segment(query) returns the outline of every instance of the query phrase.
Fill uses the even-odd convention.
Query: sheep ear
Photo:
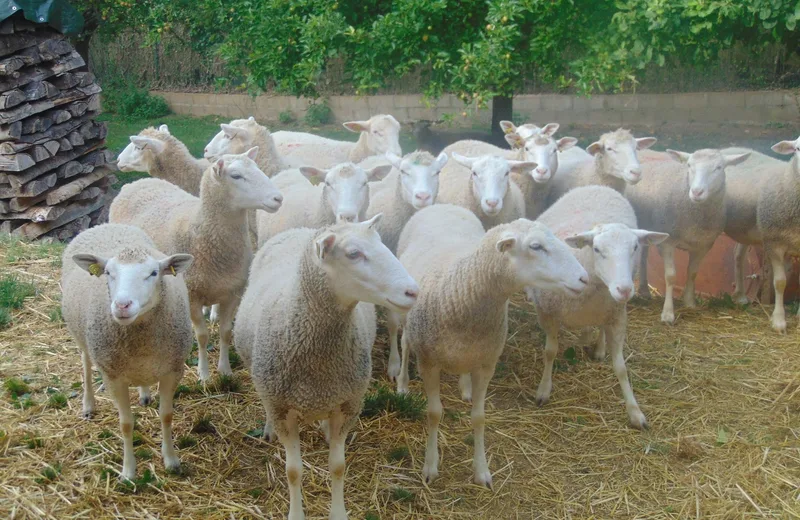
[[[147,137],[137,136],[130,136],[130,141],[137,147],[141,149],[151,149],[154,153],[159,154],[163,152],[165,148],[165,143],[157,139]]]
[[[383,213],[378,213],[371,218],[361,223],[370,229],[375,229],[378,224],[379,224],[383,217]]]
[[[577,249],[580,249],[586,246],[590,246],[593,244],[593,240],[596,234],[594,230],[592,230],[567,237],[564,241],[567,245]]]
[[[255,121],[255,120],[254,116],[251,116],[247,119],[250,121]]]
[[[669,234],[665,233],[654,232],[645,230],[638,229],[634,229],[633,232],[638,238],[639,242],[644,245],[656,245],[661,243],[669,238]]]
[[[441,152],[434,160],[429,168],[433,175],[438,175],[443,168],[446,164],[448,160],[448,156],[446,152]]]
[[[637,146],[637,150],[641,150],[649,148],[654,145],[658,140],[654,137],[646,137],[640,138],[635,139]]]
[[[393,165],[379,165],[367,171],[367,176],[369,181],[379,181],[385,178],[391,171]]]
[[[232,125],[221,123],[223,124],[220,124],[221,129],[225,134],[226,135],[231,138],[235,137],[235,136],[242,130]]]
[[[160,125],[158,130],[161,132],[167,133],[168,134],[170,133],[169,130],[168,126],[165,124],[161,124],[163,125]]]
[[[508,134],[516,131],[516,127],[513,122],[505,120],[501,120],[499,124],[500,128],[502,129],[505,134]]]
[[[471,169],[476,159],[476,158],[467,157],[460,154],[456,152],[452,152],[451,156],[453,160],[454,160],[461,165]]]
[[[386,159],[390,162],[390,164],[399,170],[401,166],[402,158],[393,152],[387,151],[385,154]]]
[[[223,158],[219,158],[212,166],[214,173],[217,177],[221,177],[223,175],[224,171],[224,167],[225,163]]]
[[[725,155],[724,158],[726,166],[730,166],[739,164],[747,160],[751,156],[750,152],[736,155]]]
[[[779,154],[788,155],[794,154],[797,150],[797,146],[795,141],[782,141],[770,147],[773,151]]]
[[[352,132],[358,133],[362,132],[368,132],[370,128],[370,124],[369,121],[352,121],[343,123],[343,126],[347,129]]]
[[[246,152],[245,153],[246,156],[250,159],[254,161],[255,161],[258,155],[259,150],[259,146],[254,146]]]
[[[99,277],[104,273],[107,262],[107,259],[95,255],[87,254],[75,254],[72,258],[76,265],[90,274]]]
[[[315,167],[309,166],[300,166],[299,169],[300,173],[310,181],[318,180],[317,181],[324,179],[327,174],[327,171]]]
[[[668,149],[667,148],[666,153],[674,160],[681,163],[687,163],[692,154],[690,154],[685,152]]]
[[[605,149],[603,145],[599,142],[594,142],[587,147],[586,152],[593,156],[604,153]]]
[[[578,139],[573,137],[563,137],[557,141],[557,149],[562,152],[567,150],[573,147],[578,143]]]
[[[504,253],[508,251],[515,246],[518,239],[514,236],[507,235],[502,238],[496,243],[496,248],[500,253]]]
[[[537,163],[530,161],[515,161],[509,160],[508,162],[511,171],[520,174],[527,173],[534,169],[538,166]]]
[[[332,233],[329,233],[316,241],[315,246],[317,256],[320,260],[324,260],[327,255],[333,250],[335,243],[336,239],[336,235]]]
[[[547,136],[552,137],[552,135],[556,133],[560,126],[558,123],[548,123],[548,124],[544,126],[541,130],[541,134]]]
[[[186,271],[192,264],[194,260],[193,256],[189,254],[175,254],[164,259],[159,262],[160,272],[164,275],[170,275],[175,276]]]
[[[515,131],[511,131],[506,133],[504,137],[506,141],[512,149],[519,149],[523,148],[525,144],[525,140]]]

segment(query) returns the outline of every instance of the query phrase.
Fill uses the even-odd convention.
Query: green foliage
[[[176,446],[180,449],[184,449],[196,446],[197,444],[197,439],[191,436],[185,435],[177,438]]]
[[[60,305],[59,305],[51,309],[49,313],[49,320],[53,323],[62,323],[64,322],[63,318],[62,309]]]
[[[139,448],[135,451],[135,455],[137,459],[146,460],[151,460],[153,457],[153,452],[149,448],[143,447]]]
[[[311,104],[307,109],[304,120],[309,126],[319,126],[327,124],[332,121],[333,117],[332,111],[324,99],[322,102]]]
[[[11,325],[12,319],[10,311],[6,308],[0,307],[0,330],[6,329]]]
[[[126,119],[134,121],[161,117],[170,114],[170,110],[164,98],[160,96],[153,96],[145,89],[137,88],[133,81],[120,74],[103,83],[103,92],[104,110]]]
[[[213,424],[210,416],[202,416],[196,420],[192,428],[191,432],[198,434],[212,434],[216,433],[216,429]]]
[[[374,417],[382,414],[384,411],[388,413],[396,413],[399,418],[413,420],[419,420],[422,416],[425,409],[426,400],[422,395],[410,393],[406,394],[399,394],[384,385],[380,385],[377,389],[374,389],[367,393],[361,415],[365,417]]]
[[[576,350],[574,347],[570,347],[565,350],[563,355],[565,359],[569,365],[574,365],[578,363]]]
[[[22,395],[29,394],[32,390],[28,384],[21,379],[12,377],[8,379],[4,382],[4,386],[9,396],[13,399],[21,397]]]
[[[289,125],[295,121],[295,116],[290,110],[286,110],[279,113],[279,122],[283,125]]]
[[[55,465],[46,467],[41,470],[41,478],[37,478],[36,482],[40,484],[46,484],[56,480],[61,473],[62,467],[60,463],[56,463]]]
[[[237,393],[241,391],[241,381],[235,376],[231,375],[219,374],[215,380],[210,385],[211,389],[216,392],[220,392]]]
[[[407,446],[400,446],[391,449],[387,455],[387,460],[390,462],[401,462],[410,458],[410,454],[409,450]]]
[[[30,283],[20,281],[18,277],[14,275],[7,274],[0,278],[0,307],[4,307],[10,309],[20,309],[23,305],[24,299],[36,294],[36,289],[34,285]]]
[[[394,487],[391,491],[391,496],[392,500],[399,502],[412,502],[415,498],[415,493],[411,491],[401,487]]]
[[[26,434],[22,439],[28,449],[35,449],[40,448],[44,446],[44,442],[41,438],[37,438],[35,434]]]
[[[50,395],[48,399],[48,407],[56,409],[61,409],[67,406],[68,399],[66,395],[60,392],[57,392]]]

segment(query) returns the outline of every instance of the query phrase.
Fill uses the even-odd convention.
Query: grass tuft
[[[60,392],[57,392],[50,395],[47,403],[48,407],[56,409],[62,409],[66,407],[68,402],[68,399],[66,395]]]
[[[210,416],[202,416],[196,420],[191,430],[192,433],[199,434],[216,434],[216,429],[213,424]]]
[[[36,287],[31,283],[20,281],[18,277],[14,275],[4,275],[0,280],[0,307],[10,309],[18,309],[22,307],[25,299],[30,297],[36,294]]]
[[[196,446],[197,444],[197,439],[193,437],[188,435],[184,435],[177,439],[176,446],[180,449],[184,449]]]
[[[363,417],[374,417],[380,415],[385,411],[387,413],[396,413],[399,418],[413,420],[417,420],[421,419],[425,410],[426,401],[424,397],[416,393],[400,394],[396,393],[391,389],[384,385],[380,385],[366,394],[362,414]]]

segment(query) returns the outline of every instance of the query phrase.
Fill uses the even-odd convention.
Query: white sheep
[[[520,136],[524,141],[536,134],[539,133],[544,129],[532,123],[528,123],[517,126],[512,121],[502,120],[499,124],[504,133],[507,134],[515,133]]]
[[[657,246],[664,261],[665,277],[665,300],[660,321],[674,323],[673,289],[676,279],[674,252],[676,248],[688,251],[687,280],[683,295],[684,306],[695,307],[695,281],[701,262],[725,227],[726,214],[725,197],[725,167],[743,162],[749,154],[729,156],[721,154],[719,150],[701,149],[691,154],[671,150],[658,154],[652,151],[645,163],[641,182],[627,187],[624,194],[632,204],[641,227],[650,230],[668,233],[669,238]],[[639,291],[644,296],[650,296],[647,280],[647,247],[642,256]]]
[[[299,434],[299,423],[322,420],[329,439],[329,464],[332,491],[330,519],[347,519],[344,500],[345,438],[358,419],[371,377],[371,351],[376,335],[375,303],[402,312],[407,311],[416,301],[418,286],[383,243],[374,229],[381,216],[377,215],[367,222],[339,224],[319,230],[303,228],[287,231],[275,237],[259,250],[252,265],[250,281],[236,318],[235,334],[236,344],[266,411],[265,436],[269,438],[274,430],[286,451],[286,470],[290,495],[289,520],[304,519],[302,500],[302,464]]]
[[[145,230],[160,250],[169,253],[191,253],[196,260],[185,276],[189,293],[191,316],[198,343],[198,370],[201,381],[209,378],[208,356],[207,351],[208,331],[202,312],[202,306],[219,304],[220,352],[218,371],[223,374],[231,374],[228,352],[231,339],[232,321],[239,299],[245,288],[252,254],[246,217],[247,210],[258,209],[274,212],[281,208],[282,196],[268,177],[253,162],[259,150],[254,148],[241,155],[225,155],[215,161],[203,176],[199,199],[160,179],[143,179],[124,186],[110,207],[110,221],[135,225]]]
[[[525,200],[517,184],[511,181],[511,172],[528,175],[536,166],[536,162],[509,160],[500,155],[482,155],[467,157],[454,150],[475,150],[493,146],[477,141],[460,141],[444,149],[451,159],[441,171],[438,201],[447,204],[454,204],[468,209],[474,212],[486,229],[521,218],[525,216]]]
[[[270,178],[283,170],[302,165],[286,158],[276,148],[274,137],[267,128],[261,125],[251,116],[250,118],[234,120],[227,124],[220,124],[221,130],[211,140],[204,150],[204,157],[210,160],[214,160],[226,154],[241,154],[254,147],[258,147],[259,151],[255,161],[261,171]]]
[[[344,163],[327,170],[304,166],[298,169],[287,170],[275,176],[273,180],[284,196],[284,203],[279,213],[273,215],[258,211],[257,222],[258,246],[260,247],[272,237],[288,229],[303,227],[320,228],[339,221],[352,222],[363,221],[370,203],[369,181],[376,181],[385,177],[391,170],[391,165],[378,166],[366,171],[353,163]],[[319,181],[315,186],[311,180]]]
[[[536,288],[526,291],[529,300],[535,303],[539,324],[546,334],[543,374],[536,395],[537,404],[542,405],[548,402],[552,389],[552,374],[554,360],[558,352],[558,333],[561,326],[574,327],[602,326],[602,332],[593,356],[599,360],[605,359],[606,345],[610,346],[613,367],[623,395],[630,423],[634,427],[640,429],[647,427],[646,419],[635,399],[628,377],[623,352],[627,323],[626,303],[632,297],[634,290],[633,280],[644,245],[661,243],[668,238],[667,234],[637,229],[637,219],[631,204],[615,190],[601,186],[587,186],[571,190],[539,217],[538,221],[550,227],[555,235],[577,249],[573,250],[575,256],[589,274],[588,288],[578,297],[566,297],[560,292]]]
[[[360,135],[357,142],[340,141],[302,132],[280,131],[274,133],[273,138],[280,153],[298,164],[303,164],[323,168],[330,168],[337,164],[348,162],[357,163],[370,156],[391,152],[397,155],[403,155],[399,142],[400,124],[392,115],[373,115],[369,120],[347,122],[343,124],[345,128]]]
[[[782,172],[774,171],[775,175],[761,185],[757,209],[757,225],[763,239],[764,250],[772,265],[775,296],[775,304],[771,320],[773,329],[780,332],[786,332],[786,322],[784,304],[784,292],[786,284],[786,274],[784,260],[786,254],[800,254],[800,234],[798,233],[800,216],[800,157],[800,138],[793,141],[782,141],[772,146],[772,150],[780,154],[793,156],[791,161],[783,167]]]
[[[173,413],[173,395],[183,374],[186,358],[193,346],[186,285],[181,274],[192,264],[193,258],[187,254],[163,255],[144,232],[136,227],[114,224],[105,224],[90,229],[78,235],[64,250],[62,263],[62,313],[67,327],[80,348],[83,367],[83,416],[90,419],[95,411],[92,371],[92,364],[98,367],[119,413],[123,442],[123,463],[120,479],[135,479],[136,465],[133,443],[134,418],[130,408],[129,385],[145,387],[159,382],[159,412],[162,428],[162,453],[166,469],[173,471],[180,469],[180,461],[174,449],[172,435]]]
[[[419,211],[411,218],[401,234],[397,252],[401,262],[420,285],[420,295],[416,305],[407,313],[402,338],[402,367],[398,379],[398,392],[408,392],[408,360],[410,351],[415,354],[427,398],[428,436],[423,476],[428,483],[438,476],[437,435],[442,409],[439,393],[441,372],[470,375],[474,437],[473,469],[475,484],[491,487],[491,474],[486,460],[484,441],[484,403],[488,386],[505,345],[508,328],[508,299],[527,285],[579,294],[585,288],[587,274],[572,254],[569,247],[542,224],[523,219],[495,227],[486,232],[478,218],[467,209],[447,204],[437,204]]]
[[[162,125],[157,129],[151,127],[143,130],[136,136],[130,136],[130,142],[118,157],[117,165],[120,171],[127,172],[147,172],[150,176],[171,182],[192,195],[199,196],[200,182],[204,171],[209,167],[210,163],[205,159],[195,159],[182,142],[170,134],[167,125]]]
[[[610,187],[623,194],[627,185],[634,185],[642,179],[642,168],[637,155],[637,151],[649,148],[657,141],[654,137],[635,138],[628,130],[620,129],[602,135],[599,140],[591,144],[585,151],[594,158],[582,159],[576,155],[579,160],[560,164],[559,174],[554,178],[548,201],[550,205],[572,188],[589,185],[601,185]]]

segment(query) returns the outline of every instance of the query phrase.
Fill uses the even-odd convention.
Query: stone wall
[[[590,97],[566,95],[519,95],[514,98],[514,111],[525,119],[539,122],[556,121],[562,124],[581,123],[632,125],[656,125],[664,123],[727,122],[761,124],[772,122],[797,122],[800,114],[800,93],[788,91],[756,91],[662,94],[643,94],[597,95]],[[470,126],[478,123],[489,124],[491,111],[466,108],[459,99],[449,94],[428,105],[419,95],[384,95],[362,97],[334,96],[328,101],[336,120],[340,122],[351,120],[366,119],[373,113],[391,113],[400,121],[423,119],[437,120],[450,113],[456,126]],[[265,95],[254,97],[245,95],[170,92],[154,91],[153,93],[165,97],[173,111],[178,114],[198,116],[217,115],[232,119],[253,116],[260,120],[275,121],[283,111],[291,111],[295,118],[301,119],[311,100],[287,96]]]

